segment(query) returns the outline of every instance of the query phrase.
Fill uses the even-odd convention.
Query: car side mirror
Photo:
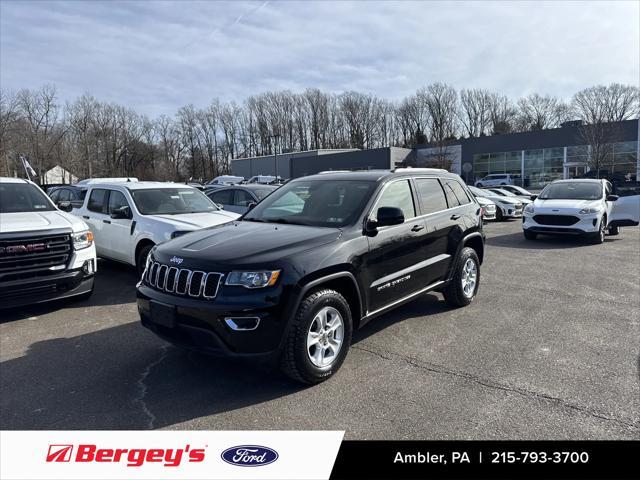
[[[247,205],[248,209],[247,211],[251,211],[257,204],[256,202],[251,202]]]
[[[608,195],[606,199],[606,201],[614,202],[618,200],[619,198],[619,196],[617,195]]]
[[[538,195],[534,194],[533,193],[530,197],[531,200],[534,201],[538,198]]]
[[[73,210],[73,206],[70,201],[62,201],[57,204],[57,206],[58,208],[63,211],[69,213],[67,212],[71,212]]]
[[[380,207],[377,211],[376,218],[377,216],[376,226],[379,227],[396,225],[404,223],[404,216],[403,212],[400,208],[394,207]]]
[[[131,210],[129,206],[122,206],[112,212],[110,216],[114,219],[131,219],[132,215]]]

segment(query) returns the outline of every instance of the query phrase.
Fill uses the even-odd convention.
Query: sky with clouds
[[[0,86],[4,89],[36,88],[46,84],[55,84],[62,100],[72,100],[86,91],[103,100],[123,104],[150,115],[171,114],[184,104],[206,105],[213,98],[241,101],[249,95],[270,90],[302,91],[310,86],[333,92],[357,90],[396,100],[431,82],[442,81],[459,88],[485,87],[514,97],[534,92],[568,97],[575,91],[595,84],[617,82],[638,85],[640,74],[640,2],[455,2],[404,2],[185,1],[58,1],[0,0]]]

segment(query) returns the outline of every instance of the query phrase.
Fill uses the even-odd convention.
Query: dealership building
[[[295,178],[328,170],[390,169],[399,166],[431,167],[446,164],[446,168],[462,176],[467,183],[472,183],[489,174],[512,174],[526,187],[539,188],[556,179],[580,177],[590,171],[589,160],[592,147],[588,141],[597,137],[605,140],[599,142],[602,151],[606,152],[605,160],[600,164],[600,169],[612,174],[637,177],[640,171],[639,123],[636,119],[605,124],[601,127],[602,134],[596,135],[578,122],[568,122],[559,128],[545,130],[461,139],[445,146],[420,145],[413,149],[390,147],[367,150],[318,150],[232,160],[231,164],[232,174],[248,178],[254,175],[278,175],[284,178]]]

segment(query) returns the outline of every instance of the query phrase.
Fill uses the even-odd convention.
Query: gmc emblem
[[[15,245],[4,247],[0,247],[0,254],[8,254],[37,252],[46,250],[48,247],[48,245],[44,243],[34,243],[36,244],[19,245]]]

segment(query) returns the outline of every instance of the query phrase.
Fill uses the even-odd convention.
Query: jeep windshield
[[[0,213],[34,212],[39,211],[49,211],[56,210],[46,195],[33,185],[28,183],[0,183]]]
[[[131,190],[131,194],[139,212],[144,215],[167,215],[210,212],[217,211],[218,207],[205,195],[198,190],[193,188],[155,188],[153,189],[135,189]]]
[[[600,183],[584,182],[561,182],[548,185],[541,193],[538,198],[544,200],[558,200],[562,199],[581,200],[599,200],[602,196],[602,187]]]
[[[376,182],[368,181],[333,180],[300,180],[288,184],[280,188],[267,197],[242,218],[247,221],[281,223],[323,227],[335,227],[340,228],[354,223],[361,214],[364,207],[376,186]]]

